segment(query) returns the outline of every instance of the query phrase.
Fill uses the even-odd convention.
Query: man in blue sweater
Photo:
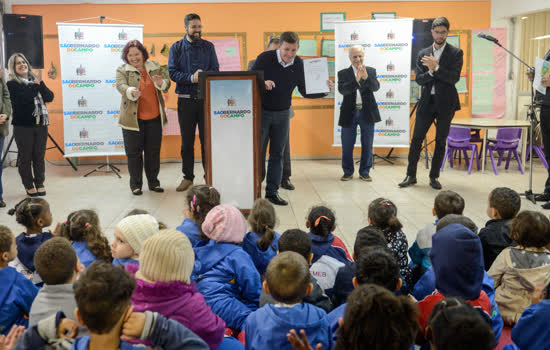
[[[192,13],[186,15],[184,21],[187,34],[184,38],[172,45],[170,49],[168,67],[170,77],[176,84],[176,92],[178,96],[178,118],[182,140],[181,149],[183,180],[177,188],[178,193],[185,191],[193,184],[194,176],[194,153],[195,131],[198,123],[203,167],[205,170],[204,131],[204,120],[203,101],[198,98],[198,74],[203,71],[219,72],[219,65],[214,47],[211,42],[201,39],[202,26],[200,17],[196,14]]]
[[[265,51],[258,56],[251,70],[264,71],[265,91],[262,97],[262,130],[261,137],[262,153],[265,157],[268,141],[270,150],[267,172],[266,197],[271,203],[278,205],[288,205],[286,201],[279,196],[278,189],[282,179],[283,161],[283,154],[288,137],[290,112],[292,93],[296,86],[305,98],[322,98],[328,94],[306,94],[304,71],[304,67],[302,59],[296,55],[299,45],[298,35],[294,32],[283,32],[280,37],[281,44],[279,49],[271,51]],[[326,82],[332,92],[333,84],[330,80]]]

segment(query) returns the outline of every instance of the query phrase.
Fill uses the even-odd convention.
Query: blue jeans
[[[2,180],[3,164],[0,164],[0,201],[3,200],[3,193]],[[4,136],[0,136],[0,163],[3,156],[3,149],[5,138]]]
[[[262,109],[261,132],[262,155],[264,160],[268,143],[269,141],[269,158],[266,179],[266,195],[276,194],[282,179],[283,165],[283,155],[288,138],[290,114],[289,109],[280,111],[270,111]]]
[[[370,123],[364,120],[361,110],[355,110],[352,123],[350,127],[342,128],[341,134],[342,146],[342,167],[345,175],[352,175],[354,172],[354,167],[353,152],[357,134],[357,126],[360,125],[361,137],[361,156],[359,174],[364,176],[369,175],[369,172],[372,166],[374,129],[374,123]]]

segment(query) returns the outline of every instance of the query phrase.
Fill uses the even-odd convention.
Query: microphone
[[[492,36],[487,34],[479,33],[477,36],[479,37],[495,43],[498,43],[498,39],[497,39]]]

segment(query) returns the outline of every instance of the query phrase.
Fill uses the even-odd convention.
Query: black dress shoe
[[[2,208],[6,207],[6,203],[2,200],[0,200],[0,208]]]
[[[416,177],[412,176],[406,176],[406,177],[399,185],[399,187],[404,188],[402,187],[407,187],[411,185],[413,185],[417,183],[417,181]]]
[[[132,190],[132,194],[138,196],[143,194],[142,190],[138,188],[139,189],[136,189]]]
[[[27,189],[26,191],[27,195],[31,197],[38,197],[39,195],[39,193],[38,192],[30,193]]]
[[[150,188],[150,192],[151,191],[159,193],[163,193],[164,191],[165,190],[161,187],[159,186],[155,186],[157,187]]]
[[[281,198],[277,193],[273,194],[266,194],[265,198],[271,202],[272,203],[276,205],[284,206],[288,205],[288,202]]]
[[[545,209],[550,209],[550,200],[549,202],[545,202],[547,203],[541,205],[542,208]]]
[[[437,179],[438,178],[430,178],[430,179],[429,183],[432,188],[438,190],[442,189],[442,185],[440,183]]]
[[[290,181],[290,179],[286,178],[288,179],[283,179],[281,183],[281,188],[283,188],[287,190],[294,190],[295,188],[295,187]]]
[[[543,201],[545,202],[550,201],[550,193],[544,193],[542,194],[538,194],[534,196],[536,202],[537,201]]]

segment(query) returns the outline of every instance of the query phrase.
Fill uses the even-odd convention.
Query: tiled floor
[[[401,190],[397,185],[405,176],[406,158],[396,158],[394,166],[379,161],[371,172],[374,181],[370,183],[364,182],[355,177],[351,182],[338,181],[342,173],[339,160],[294,160],[292,180],[296,187],[295,191],[280,190],[281,196],[289,200],[290,206],[276,208],[279,222],[276,231],[281,232],[287,229],[299,227],[305,230],[306,215],[311,206],[323,203],[335,210],[337,221],[336,233],[352,249],[356,231],[367,224],[366,214],[369,202],[378,197],[387,197],[397,204],[399,218],[402,222],[410,244],[414,241],[417,231],[434,220],[432,214],[433,200],[437,192],[428,186],[428,172],[420,161],[418,175],[418,185]],[[181,179],[181,163],[163,163],[161,167],[160,180],[167,192],[159,194],[145,190],[143,196],[133,196],[129,190],[127,168],[121,164],[122,180],[111,174],[97,174],[84,178],[84,174],[95,167],[90,165],[83,165],[76,173],[69,166],[48,164],[46,170],[47,199],[51,206],[54,222],[63,221],[71,211],[84,208],[91,208],[97,210],[106,235],[111,239],[116,223],[130,210],[136,208],[146,209],[170,227],[174,227],[181,222],[185,203],[183,194],[174,191]],[[465,215],[469,216],[479,227],[483,227],[487,219],[486,214],[487,196],[492,188],[500,186],[510,187],[521,193],[528,189],[529,174],[521,175],[513,162],[508,170],[500,169],[499,175],[495,176],[490,168],[483,173],[474,170],[468,177],[463,163],[460,168],[451,169],[447,166],[440,179],[444,189],[458,191],[466,200]],[[8,225],[16,234],[24,229],[15,222],[15,218],[7,215],[7,210],[23,198],[23,188],[16,168],[6,168],[3,175],[4,198],[9,208],[0,209],[0,223]],[[535,190],[541,191],[547,173],[539,161],[535,158],[533,182]],[[543,210],[523,198],[522,209]],[[202,168],[198,162],[195,166],[197,179],[202,179]]]

